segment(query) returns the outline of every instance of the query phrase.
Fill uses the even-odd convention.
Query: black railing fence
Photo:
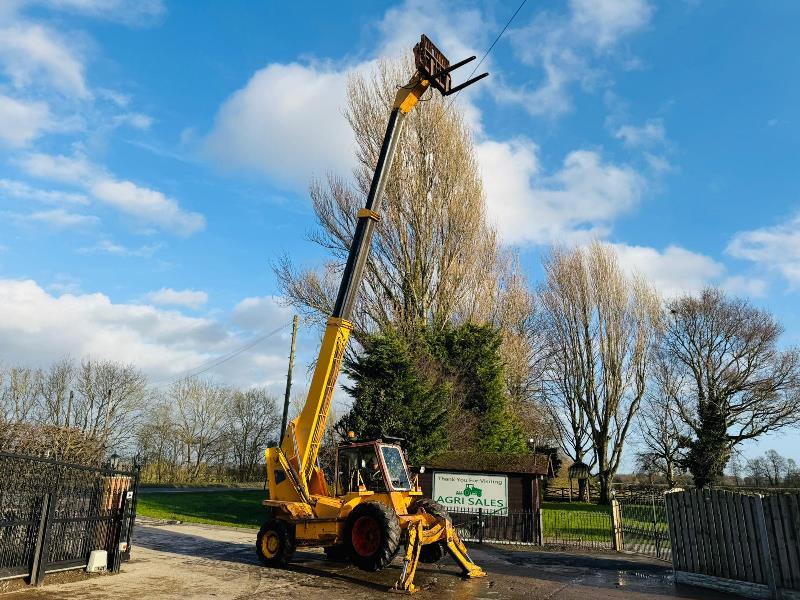
[[[454,510],[449,511],[453,524],[462,540],[470,542],[483,543],[584,548],[612,548],[612,528],[610,507],[578,503],[564,505],[547,503],[537,511],[508,511],[504,510],[486,511],[479,509],[474,511]]]
[[[455,510],[449,511],[454,527],[463,541],[482,543],[486,542],[506,544],[524,544],[541,545],[540,533],[541,529],[538,519],[538,513],[530,511],[509,512],[502,510],[484,510],[480,508],[475,511]]]
[[[108,558],[107,569],[118,572],[121,562],[129,557],[132,526],[134,522],[139,469],[135,464],[130,470],[85,466],[26,456],[0,453],[0,579],[28,576],[32,584],[41,584],[46,572],[85,567],[92,550],[106,550]]]

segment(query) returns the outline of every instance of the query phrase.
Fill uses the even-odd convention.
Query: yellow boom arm
[[[306,402],[300,414],[289,423],[279,448],[269,448],[266,454],[271,500],[308,500],[310,494],[327,494],[327,486],[316,465],[318,455],[328,417],[337,379],[352,326],[350,319],[368,256],[372,234],[379,219],[378,211],[405,118],[429,86],[429,81],[416,72],[407,85],[399,88],[389,120],[365,207],[358,211],[356,228],[332,316],[328,320]],[[286,462],[292,471],[289,475],[284,472]]]

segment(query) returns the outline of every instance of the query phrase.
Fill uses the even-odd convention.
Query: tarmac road
[[[386,591],[399,576],[399,560],[379,573],[365,573],[352,566],[328,562],[320,551],[298,551],[290,569],[282,570],[265,568],[258,563],[254,549],[256,530],[189,524],[156,526],[136,524],[131,561],[124,564],[121,574],[97,576],[69,583],[60,583],[4,595],[6,599],[103,600],[165,598],[318,600],[365,600],[379,597],[398,598]],[[549,598],[591,600],[618,599],[697,598],[707,600],[724,597],[705,590],[673,586],[670,568],[663,563],[626,555],[568,554],[544,552],[517,552],[495,547],[482,546],[470,550],[473,560],[487,571],[487,578],[464,581],[459,576],[459,570],[448,557],[439,565],[421,565],[415,580],[421,592],[413,596],[421,600]]]

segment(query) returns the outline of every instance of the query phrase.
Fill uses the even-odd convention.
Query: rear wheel
[[[410,509],[413,514],[422,509],[427,513],[437,518],[451,522],[451,518],[445,507],[439,503],[429,498],[423,498],[416,501]],[[429,564],[436,563],[442,560],[446,553],[446,542],[439,541],[432,544],[425,545],[421,549],[419,558],[421,562]]]
[[[282,521],[270,517],[262,526],[258,534],[256,548],[259,558],[266,566],[277,567],[284,567],[291,559],[295,550],[293,528]]]
[[[395,513],[389,508],[382,504],[374,502],[366,502],[358,505],[350,514],[345,524],[344,535],[345,546],[351,561],[362,570],[369,571],[376,571],[382,569],[390,563],[399,549],[401,533],[400,523]]]

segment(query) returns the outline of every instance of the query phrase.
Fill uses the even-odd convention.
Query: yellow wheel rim
[[[267,531],[262,538],[261,545],[262,552],[266,558],[274,558],[277,554],[280,547],[280,539],[276,532],[272,531]]]

